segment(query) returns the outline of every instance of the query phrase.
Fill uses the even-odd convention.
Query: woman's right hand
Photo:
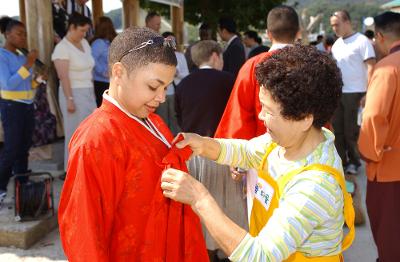
[[[230,167],[231,175],[231,176],[234,181],[238,182],[242,180],[245,175],[246,177],[247,171],[236,167]]]
[[[179,148],[183,148],[187,146],[189,146],[193,152],[193,156],[202,154],[203,152],[203,146],[205,142],[206,138],[201,136],[197,134],[191,133],[180,133],[183,135],[184,139],[176,144],[177,147]]]
[[[203,137],[197,134],[191,133],[179,133],[183,135],[184,139],[175,145],[179,148],[183,148],[187,146],[189,146],[193,152],[192,156],[200,155],[207,158],[212,160],[216,160],[218,157],[220,153],[220,146],[219,142],[212,138],[207,137]]]
[[[24,66],[29,69],[30,68],[32,67],[35,62],[36,58],[37,60],[38,55],[38,51],[36,50],[31,50],[26,56],[26,60],[27,60],[25,65]]]
[[[67,111],[70,113],[74,113],[76,110],[75,104],[73,100],[68,99],[67,102]]]

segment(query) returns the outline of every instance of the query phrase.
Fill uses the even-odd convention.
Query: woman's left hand
[[[47,73],[41,73],[43,74],[39,74],[36,79],[37,82],[40,83],[41,83],[48,80],[48,76]]]
[[[175,169],[170,168],[166,170],[162,173],[161,182],[161,187],[163,191],[164,196],[179,202],[193,206],[195,205],[197,201],[201,200],[208,192],[204,186],[198,181],[185,172]]]
[[[48,75],[45,71],[44,73],[39,76],[41,76],[43,80],[47,81],[48,79]]]

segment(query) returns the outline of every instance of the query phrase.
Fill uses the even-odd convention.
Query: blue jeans
[[[0,99],[0,109],[1,119],[4,131],[4,145],[0,152],[0,190],[7,190],[7,185],[11,176],[14,174],[23,174],[28,172],[28,162],[29,150],[32,144],[32,138],[34,127],[34,111],[33,104],[28,104],[7,100]]]

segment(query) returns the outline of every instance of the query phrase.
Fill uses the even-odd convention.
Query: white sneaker
[[[353,175],[357,174],[357,170],[358,168],[357,166],[353,164],[349,164],[346,168],[346,169],[345,173]]]

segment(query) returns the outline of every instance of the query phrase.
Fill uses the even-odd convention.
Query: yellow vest
[[[277,145],[272,143],[267,149],[258,171],[258,180],[256,186],[256,195],[253,201],[253,206],[251,211],[249,232],[253,237],[257,236],[262,229],[267,223],[269,219],[272,215],[275,208],[279,207],[279,200],[286,185],[293,177],[305,171],[313,170],[326,172],[332,175],[341,187],[344,197],[344,220],[349,229],[349,233],[343,238],[342,245],[342,251],[346,250],[352,243],[355,236],[354,219],[355,215],[351,195],[347,192],[343,175],[336,169],[330,166],[319,164],[314,164],[296,169],[282,176],[276,181],[268,174],[268,171],[264,172],[264,166],[267,165],[267,159],[269,154]],[[300,262],[304,261],[323,262],[336,262],[343,261],[343,256],[340,254],[332,256],[318,257],[307,257],[299,252],[295,252],[285,262]],[[263,199],[257,198],[257,191],[262,188],[270,193],[262,191],[260,191]]]

